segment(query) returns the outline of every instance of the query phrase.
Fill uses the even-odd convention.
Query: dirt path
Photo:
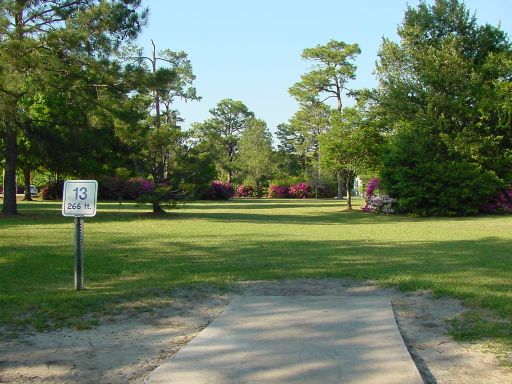
[[[468,345],[457,343],[447,336],[446,321],[465,310],[457,300],[445,298],[435,300],[427,293],[402,293],[392,289],[383,289],[370,282],[363,282],[341,279],[299,279],[274,282],[248,282],[237,285],[225,294],[207,287],[174,290],[168,306],[144,313],[127,311],[123,315],[101,319],[101,324],[93,329],[81,331],[67,329],[54,332],[25,335],[16,340],[0,343],[0,382],[25,383],[142,383],[149,373],[163,361],[173,355],[216,317],[236,294],[261,295],[298,295],[385,296],[390,298],[400,330],[425,382],[431,384],[472,384],[481,383],[495,384],[512,383],[512,370],[501,366],[498,360],[477,345]]]

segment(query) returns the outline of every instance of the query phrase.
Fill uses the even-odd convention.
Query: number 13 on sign
[[[67,216],[90,217],[95,216],[96,212],[97,194],[97,187],[98,185],[96,180],[69,180],[64,182],[63,196],[62,215]]]

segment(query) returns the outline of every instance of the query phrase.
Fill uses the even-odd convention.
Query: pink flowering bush
[[[289,186],[288,192],[289,196],[293,198],[307,198],[311,197],[311,189],[308,183],[304,182],[302,182],[297,184]]]
[[[224,182],[216,180],[211,183],[209,192],[208,193],[208,198],[214,200],[227,200],[233,197],[235,192],[234,188],[232,184],[228,182]]]
[[[367,212],[380,213],[390,214],[394,213],[394,205],[397,200],[392,198],[388,195],[379,190],[380,182],[379,178],[373,178],[369,180],[369,181],[364,193],[364,197],[366,202],[362,209],[363,212]]]
[[[138,200],[143,194],[151,193],[155,190],[155,186],[152,180],[140,177],[135,177],[137,178],[132,178],[128,180],[128,184],[126,188],[126,194],[129,199]]]
[[[366,197],[367,196],[370,197],[374,195],[376,190],[378,190],[380,182],[381,181],[377,178],[371,178],[368,182],[367,186],[364,193]]]
[[[482,212],[489,213],[512,213],[512,186],[509,186],[506,190],[501,192],[490,201],[480,208]]]
[[[251,197],[255,196],[255,189],[253,186],[247,185],[241,185],[239,186],[238,186],[235,192],[235,197]]]
[[[289,196],[289,188],[288,186],[278,185],[270,185],[268,191],[268,197],[271,198],[285,198]]]

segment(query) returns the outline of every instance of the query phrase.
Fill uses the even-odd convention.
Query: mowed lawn
[[[93,324],[97,315],[117,311],[124,306],[151,308],[174,287],[203,283],[222,286],[233,281],[309,277],[347,277],[376,280],[405,290],[430,289],[437,295],[448,295],[463,299],[474,310],[465,320],[455,325],[454,331],[461,337],[487,337],[512,345],[512,220],[511,216],[486,216],[462,218],[426,218],[361,214],[358,199],[354,211],[347,211],[344,200],[295,200],[253,199],[221,202],[193,202],[162,216],[153,216],[147,207],[136,207],[130,203],[100,203],[97,216],[85,219],[85,291],[73,291],[73,219],[60,216],[60,203],[50,202],[20,203],[18,217],[0,216],[0,325],[29,325],[41,329],[64,326],[84,327]]]

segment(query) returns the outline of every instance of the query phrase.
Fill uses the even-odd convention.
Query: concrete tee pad
[[[422,380],[404,344],[396,324],[389,299],[381,298],[334,296],[242,296],[234,299],[221,315],[169,360],[156,369],[145,383],[152,384],[284,384],[290,383],[353,384],[423,384]]]

